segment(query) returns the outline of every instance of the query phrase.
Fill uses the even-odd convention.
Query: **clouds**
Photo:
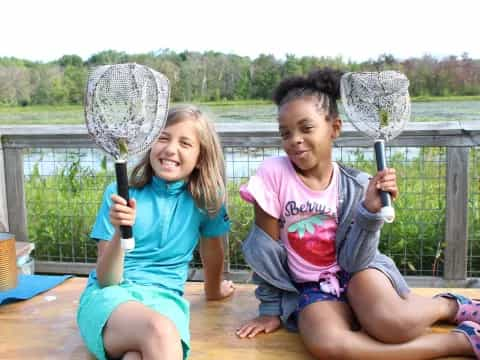
[[[186,50],[199,51],[211,50],[253,57],[261,53],[270,53],[281,59],[287,52],[301,56],[342,56],[356,61],[374,58],[383,53],[391,53],[398,58],[421,56],[427,53],[435,56],[458,55],[467,51],[473,58],[480,58],[479,33],[474,16],[479,13],[475,2],[466,0],[446,1],[420,0],[388,1],[373,0],[355,1],[285,0],[269,1],[253,0],[233,1],[207,0],[197,1],[111,0],[74,2],[55,0],[34,1],[3,0],[1,10],[0,33],[1,39],[0,56],[11,56],[33,60],[51,61],[67,54],[77,54],[86,59],[93,54],[103,50],[112,49],[132,54],[153,51],[164,48],[180,51]]]

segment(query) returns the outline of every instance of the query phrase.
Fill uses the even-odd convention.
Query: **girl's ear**
[[[332,120],[332,131],[331,138],[334,140],[340,136],[342,125],[342,121],[339,116]]]

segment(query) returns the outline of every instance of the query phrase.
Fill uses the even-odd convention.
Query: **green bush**
[[[112,176],[108,174],[104,168],[99,172],[95,173],[90,169],[80,168],[80,159],[76,159],[52,176],[40,176],[38,164],[34,166],[32,172],[25,183],[28,219],[27,217],[29,239],[36,244],[36,258],[40,260],[74,262],[96,262],[96,248],[89,238],[89,234],[93,223],[104,188],[112,180]]]
[[[445,195],[445,170],[446,164],[444,148],[423,148],[414,156],[406,157],[404,152],[394,151],[390,154],[389,165],[396,168],[400,192],[400,198],[395,202],[396,218],[395,222],[384,226],[379,247],[381,251],[392,257],[403,273],[410,275],[442,275],[443,269],[444,237],[446,200]],[[52,176],[41,176],[36,165],[26,180],[26,191],[28,214],[28,231],[30,240],[36,243],[36,258],[42,260],[73,262],[94,262],[96,255],[94,243],[88,238],[105,186],[113,180],[112,174],[107,172],[105,161],[100,172],[80,167],[79,159],[76,159]],[[239,187],[246,179],[230,180],[227,185],[228,195],[228,209],[232,223],[228,250],[232,269],[248,268],[241,253],[241,244],[250,229],[253,218],[253,207],[241,199],[238,192]],[[480,239],[479,177],[477,168],[480,164],[480,149],[475,149],[471,153],[471,173],[475,181],[471,181],[469,206],[470,214],[469,227],[470,239]],[[366,157],[364,151],[356,151],[346,164],[371,173],[375,172],[374,162]],[[476,256],[470,256],[469,272],[480,271],[480,261],[475,261]],[[477,254],[480,246],[478,241],[472,241],[470,247],[471,254]],[[199,261],[198,253],[193,261],[196,266]]]

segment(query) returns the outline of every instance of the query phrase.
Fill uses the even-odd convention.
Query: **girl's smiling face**
[[[150,154],[150,162],[155,175],[167,181],[187,180],[197,165],[200,157],[200,142],[194,119],[187,118],[166,127],[152,147]]]
[[[307,96],[292,100],[284,104],[280,107],[278,116],[279,130],[282,140],[282,145],[285,151],[292,162],[301,172],[306,173],[316,169],[320,166],[331,162],[333,141],[339,136],[341,127],[341,121],[339,118],[328,120],[325,113],[320,107],[317,99],[312,96]]]

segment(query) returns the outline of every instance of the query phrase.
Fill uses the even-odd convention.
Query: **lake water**
[[[64,169],[68,169],[75,161],[79,161],[80,167],[91,170],[95,173],[102,169],[102,163],[106,157],[107,163],[107,167],[113,174],[114,168],[113,161],[105,156],[102,151],[95,149],[80,149],[76,150],[68,149],[37,149],[33,152],[24,155],[24,173],[28,178],[36,166],[41,176],[49,176],[60,173]],[[283,149],[273,148],[259,149],[249,148],[248,150],[235,148],[226,148],[224,152],[225,157],[227,177],[232,180],[241,180],[253,174],[264,158],[275,156],[284,155]],[[360,152],[362,159],[372,161],[373,165],[374,154],[372,148],[334,148],[333,153],[334,159],[338,160],[346,164],[356,163],[357,160]],[[396,153],[400,153],[404,161],[410,161],[418,157],[419,152],[419,148],[392,148],[386,156],[391,156]],[[129,160],[128,168],[132,169],[138,159],[133,158]]]
[[[445,101],[441,102],[416,102],[412,103],[412,114],[411,121],[457,121],[480,120],[480,101]],[[36,111],[35,109],[23,108],[16,111],[2,111],[5,109],[0,109],[0,124],[71,124],[75,123],[80,124],[84,123],[84,114],[81,106],[74,106],[65,108],[52,108],[52,110],[45,109]],[[276,109],[274,105],[264,104],[266,105],[201,105],[200,107],[213,115],[215,121],[220,122],[250,121],[265,122],[275,121],[276,115]],[[343,115],[343,111],[340,103],[340,111]]]
[[[459,121],[480,120],[480,101],[444,101],[440,102],[416,102],[412,103],[412,113],[410,121]],[[201,106],[203,109],[212,114],[216,121],[221,122],[249,121],[268,122],[276,121],[276,107],[273,105],[252,105],[248,106],[242,105],[229,105],[227,106]],[[341,116],[345,119],[342,106],[340,109]]]
[[[87,149],[80,149],[75,151],[57,150],[36,151],[25,155],[25,173],[28,177],[37,163],[41,174],[47,176],[57,173],[63,168],[67,167],[76,159],[80,159],[80,166],[99,171],[104,154],[99,150]],[[412,103],[412,121],[459,121],[480,120],[480,101],[447,101],[437,102]],[[250,121],[267,122],[275,121],[276,109],[274,105],[228,105],[226,106],[201,106],[203,110],[211,114],[216,122],[232,122],[239,121],[246,122]],[[259,151],[240,152],[235,150],[226,149],[225,156],[227,168],[227,176],[234,179],[245,178],[252,174],[265,157],[284,154],[280,149],[266,149]],[[346,163],[354,161],[357,155],[357,149],[334,149],[334,158]],[[418,149],[409,148],[408,151],[399,147],[393,151],[406,152],[406,160],[411,159],[418,156]],[[364,149],[361,154],[367,159],[372,160],[374,155],[370,149]],[[109,161],[108,168],[113,170],[113,164]],[[135,159],[131,159],[129,167],[133,166]],[[56,116],[52,112],[49,116]]]

